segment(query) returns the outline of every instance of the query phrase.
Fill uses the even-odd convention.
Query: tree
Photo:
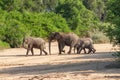
[[[58,0],[1,0],[0,3],[1,7],[0,5],[1,9],[6,10],[9,12],[15,10],[22,12],[26,10],[32,12],[46,12],[53,11],[57,5],[58,4]]]
[[[93,26],[95,21],[97,21],[97,19],[93,12],[89,11],[91,10],[86,9],[84,5],[83,6],[82,1],[78,0],[65,0],[64,3],[61,4],[56,7],[56,11],[54,11],[58,14],[61,14],[66,20],[68,24],[71,29],[71,30],[76,31],[74,32],[80,35],[84,35],[87,34],[88,30],[92,29]],[[81,34],[82,33],[84,34]]]
[[[61,32],[70,32],[70,30],[67,24],[65,19],[60,15],[50,12],[42,13],[32,13],[28,11],[25,11],[21,13],[22,12],[16,11],[12,11],[8,12],[6,11],[0,10],[1,11],[0,16],[1,14],[0,23],[0,41],[6,42],[9,43],[10,47],[19,47],[21,45],[22,41],[22,39],[26,36],[32,36],[37,37],[48,38],[46,37],[50,34],[49,33],[56,31]]]
[[[107,16],[106,20],[111,23],[111,24],[108,29],[107,31],[107,35],[111,38],[110,39],[116,43],[120,43],[120,34],[119,36],[120,32],[120,12],[119,14],[120,10],[120,0],[109,0],[107,6]]]
[[[105,17],[106,12],[105,14],[106,5],[105,5],[107,1],[105,0],[83,0],[83,3],[86,7],[88,9],[94,12],[95,12],[95,13],[101,21],[103,21]]]

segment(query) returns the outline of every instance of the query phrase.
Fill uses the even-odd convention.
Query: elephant
[[[95,53],[96,49],[94,49],[93,42],[94,41],[90,38],[82,38],[84,39],[79,39],[77,43],[74,48],[74,53],[75,51],[75,47],[77,50],[77,54],[80,54],[82,49],[83,51],[84,49],[84,53],[86,53],[86,49],[85,51],[86,47],[89,51],[88,50],[88,54],[92,52]]]
[[[51,55],[51,41],[53,40],[57,40],[58,44],[59,52],[60,55],[62,52],[66,52],[62,49],[66,46],[69,46],[70,47],[68,53],[69,55],[71,52],[72,47],[74,47],[79,39],[79,37],[74,33],[70,33],[56,32],[52,32],[49,36],[49,52]]]
[[[28,56],[29,51],[31,50],[32,55],[34,55],[33,47],[34,48],[40,49],[40,55],[42,55],[42,50],[45,54],[45,55],[49,54],[45,51],[46,46],[45,48],[45,41],[41,38],[28,37],[24,37],[26,38],[23,38],[23,41],[22,46],[26,49],[27,49],[26,56]],[[25,45],[27,45],[27,48],[26,47]]]

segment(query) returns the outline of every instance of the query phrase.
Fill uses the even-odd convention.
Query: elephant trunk
[[[51,44],[52,40],[56,39],[55,38],[54,35],[55,37],[55,32],[52,32],[49,36],[48,38],[49,42],[49,53],[51,56]]]
[[[22,47],[26,49],[27,49],[27,47],[24,41],[22,44]]]
[[[51,40],[49,40],[49,53],[51,56]]]

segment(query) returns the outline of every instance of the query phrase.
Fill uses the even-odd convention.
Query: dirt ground
[[[25,56],[26,50],[27,49],[22,48],[18,48],[10,49],[0,50],[0,80],[120,80],[120,66],[113,66],[116,65],[115,60],[116,59],[112,56],[113,52],[112,50],[111,52],[112,45],[108,44],[95,44],[96,52],[95,54],[85,54],[82,52],[81,54],[77,54],[73,53],[69,55],[68,56],[67,52],[69,48],[67,47],[65,47],[66,53],[61,54],[63,55],[58,55],[58,50],[56,42],[52,43],[52,55],[45,55],[39,56],[39,51],[38,49],[34,49],[35,55],[33,56],[32,57],[30,52],[28,57]],[[48,44],[45,45],[47,46],[46,50],[48,53]],[[113,67],[110,67],[111,66]]]

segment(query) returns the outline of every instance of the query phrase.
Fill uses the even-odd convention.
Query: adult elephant
[[[77,50],[77,54],[80,54],[82,49],[83,51],[84,49],[84,53],[87,53],[85,49],[88,49],[88,54],[92,52],[95,53],[96,49],[94,48],[93,41],[91,38],[82,38],[81,40],[80,38],[74,48],[74,53],[75,51],[75,47]]]
[[[63,49],[65,46],[69,46],[70,47],[68,53],[69,55],[71,52],[72,47],[74,47],[79,39],[79,38],[76,34],[72,33],[66,33],[58,32],[54,32],[50,34],[49,39],[49,52],[51,55],[51,41],[53,40],[57,40],[58,44],[59,52],[60,55],[63,51]]]
[[[45,48],[45,41],[41,38],[36,38],[30,37],[26,37],[22,39],[24,40],[23,41],[22,45],[26,50],[27,48],[26,57],[31,49],[32,56],[33,55],[34,55],[33,47],[34,48],[40,49],[40,54],[41,56],[43,51],[47,56],[47,52],[45,50],[46,46]]]

